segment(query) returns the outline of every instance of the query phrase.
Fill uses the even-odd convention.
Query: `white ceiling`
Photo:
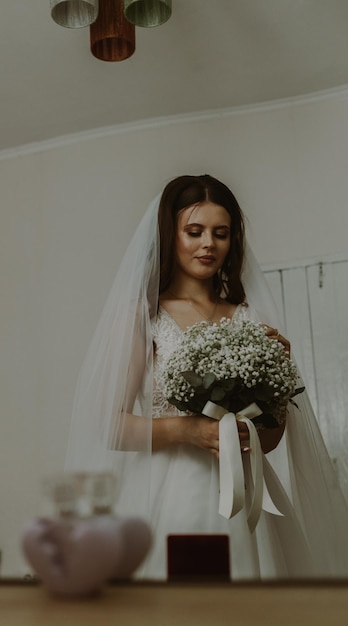
[[[166,24],[155,29],[136,29],[136,51],[129,60],[118,63],[105,63],[94,58],[89,51],[89,29],[71,30],[57,26],[50,17],[49,0],[2,0],[0,12],[0,150],[91,129],[155,117],[247,105],[306,94],[348,85],[348,0],[173,0],[173,15]]]

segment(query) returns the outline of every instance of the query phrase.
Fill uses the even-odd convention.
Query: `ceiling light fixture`
[[[137,26],[144,27],[154,27],[163,24],[170,18],[172,9],[172,0],[124,0],[124,12],[127,20]]]
[[[90,27],[90,46],[92,54],[98,59],[106,61],[121,61],[130,57],[135,52],[135,27],[154,27],[162,24],[170,18],[172,11],[172,0],[50,0],[51,12],[52,19],[61,26],[72,28]]]
[[[74,29],[88,26],[97,19],[98,11],[98,0],[50,0],[51,14],[52,18],[58,25]]]
[[[99,9],[98,16],[95,22],[90,25],[90,44],[92,54],[98,59],[111,62],[124,60],[130,57],[135,51],[135,26],[126,20],[124,13],[123,0],[99,0]]]

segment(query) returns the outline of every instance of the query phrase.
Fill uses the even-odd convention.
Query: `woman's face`
[[[208,279],[213,277],[223,264],[230,247],[230,239],[231,219],[225,208],[211,202],[204,202],[184,209],[179,213],[177,222],[176,255],[177,267],[186,274],[199,279]]]

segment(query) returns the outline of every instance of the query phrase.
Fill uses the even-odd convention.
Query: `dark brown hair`
[[[187,207],[208,201],[221,206],[230,214],[231,221],[230,248],[222,267],[214,277],[213,281],[215,291],[229,302],[238,304],[244,301],[245,294],[241,279],[241,275],[244,258],[245,234],[243,214],[235,197],[229,188],[218,180],[208,175],[193,176],[185,175],[176,178],[167,184],[162,194],[159,207],[158,220],[160,236],[160,293],[164,292],[169,286],[174,276],[175,270],[175,248],[178,213]]]

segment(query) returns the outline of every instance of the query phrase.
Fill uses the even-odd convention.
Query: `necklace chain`
[[[214,307],[210,315],[206,316],[198,307],[194,305],[191,299],[187,298],[179,298],[176,294],[171,291],[168,290],[168,293],[175,297],[177,299],[186,301],[189,305],[199,313],[209,325],[212,325],[218,302],[218,298],[216,298],[214,305]]]

